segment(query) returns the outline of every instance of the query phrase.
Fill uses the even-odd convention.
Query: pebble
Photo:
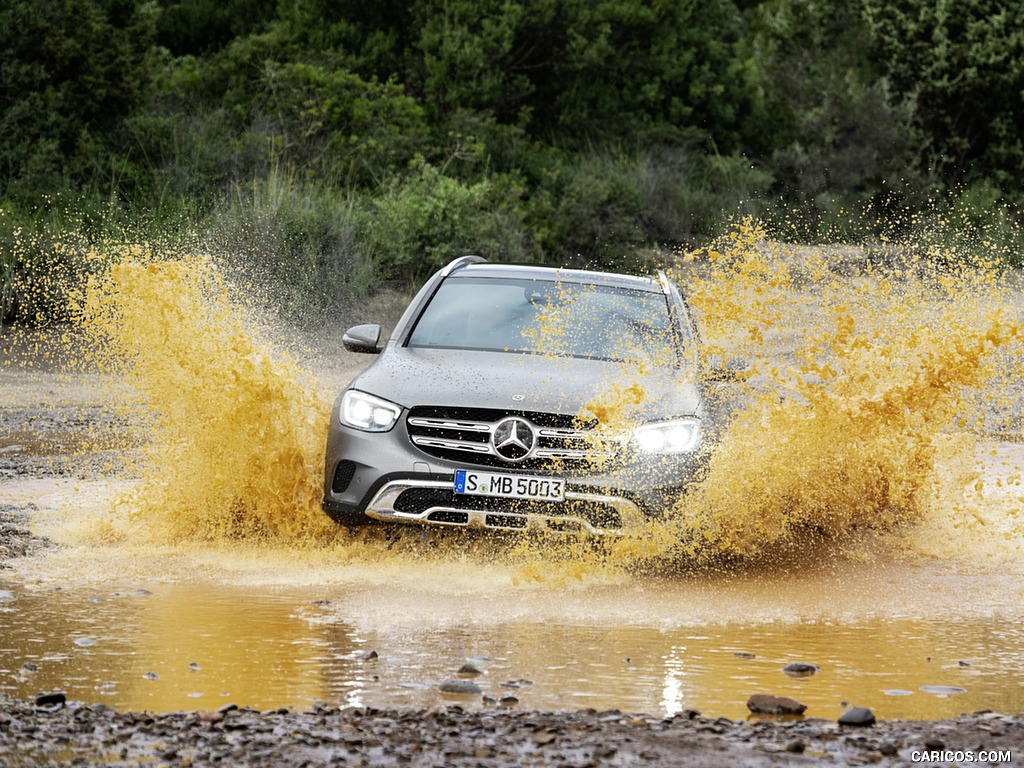
[[[477,684],[467,680],[448,680],[441,684],[440,688],[441,692],[446,693],[462,695],[475,695],[482,694],[482,688]]]
[[[16,595],[12,592],[7,590],[0,590],[0,603],[7,602],[13,602],[18,599]]]
[[[855,726],[870,726],[875,724],[876,720],[875,716],[869,708],[855,706],[844,712],[838,719],[839,725]]]
[[[501,683],[501,688],[519,688],[525,686],[531,685],[534,683],[532,681],[523,679],[517,680],[512,680]]]
[[[835,722],[815,718],[788,723],[734,721],[697,715],[667,718],[611,710],[547,711],[449,706],[426,710],[379,709],[368,707],[339,707],[320,702],[305,712],[260,711],[228,705],[222,712],[124,712],[62,699],[63,693],[40,694],[40,705],[18,701],[0,693],[0,765],[153,765],[299,768],[331,764],[358,766],[445,766],[449,768],[493,768],[510,765],[550,768],[557,766],[605,766],[746,765],[757,768],[779,765],[878,765],[888,768],[906,764],[901,757],[915,750],[977,751],[982,743],[985,749],[1017,751],[1024,748],[1024,716],[1007,716],[1006,736],[993,736],[990,717],[964,717],[940,722],[914,721],[877,722],[867,737],[862,729],[836,727]]]
[[[806,705],[789,697],[766,694],[752,694],[748,700],[747,705],[748,710],[753,713],[784,715],[802,715],[806,710]]]
[[[62,705],[66,703],[66,695],[62,692],[53,692],[49,693],[40,693],[35,699],[35,705],[38,707],[42,707]]]
[[[479,668],[474,664],[470,662],[466,662],[459,667],[457,673],[463,675],[483,675],[483,670]]]
[[[802,662],[793,662],[783,667],[783,672],[790,676],[801,677],[811,676],[820,670],[819,666],[814,664]]]

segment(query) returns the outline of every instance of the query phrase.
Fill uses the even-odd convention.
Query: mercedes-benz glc
[[[491,264],[473,256],[457,259],[428,279],[382,345],[380,325],[357,325],[343,336],[346,349],[379,355],[336,399],[326,449],[323,509],[341,524],[380,522],[518,530],[607,533],[641,526],[646,518],[661,515],[703,470],[714,431],[705,394],[708,376],[702,376],[699,343],[689,309],[677,287],[662,273],[645,277],[567,269]]]

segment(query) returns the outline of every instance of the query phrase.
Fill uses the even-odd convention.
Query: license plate
[[[454,492],[460,494],[499,497],[503,498],[558,501],[564,500],[564,491],[565,481],[560,478],[541,477],[465,470],[455,471]]]

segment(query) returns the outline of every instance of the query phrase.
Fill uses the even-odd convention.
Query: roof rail
[[[665,271],[661,269],[657,269],[657,277],[663,292],[666,296],[671,295],[670,281]]]
[[[464,255],[453,260],[442,270],[441,277],[446,277],[456,270],[471,264],[481,263],[486,261],[483,257],[476,255]]]

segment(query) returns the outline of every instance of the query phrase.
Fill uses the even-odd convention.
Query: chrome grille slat
[[[557,429],[550,428],[539,428],[538,435],[542,437],[549,437],[563,439],[588,439],[591,434],[590,432],[583,430]]]
[[[581,427],[578,419],[572,415],[538,412],[460,407],[419,406],[411,409],[406,421],[407,430],[413,444],[431,456],[456,463],[509,469],[542,470],[562,472],[589,465],[593,461],[600,461],[603,465],[617,454],[614,448],[604,441],[592,446],[591,441],[595,434],[591,428]],[[525,458],[513,460],[502,456],[492,444],[495,432],[511,416],[530,422],[535,438],[535,445]]]
[[[431,447],[485,454],[493,454],[493,450],[488,443],[478,443],[430,437],[417,436],[413,436],[411,441],[415,444],[422,447]]]
[[[441,419],[419,418],[413,417],[408,419],[409,425],[440,429],[456,429],[464,431],[483,432],[490,433],[493,429],[493,424],[488,422],[466,421],[461,421]]]
[[[536,449],[533,455],[540,458],[577,459],[583,459],[603,455],[593,452],[575,449]]]

